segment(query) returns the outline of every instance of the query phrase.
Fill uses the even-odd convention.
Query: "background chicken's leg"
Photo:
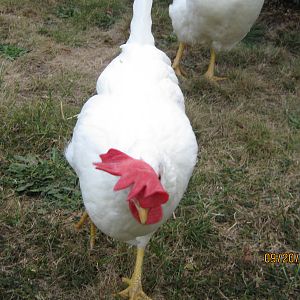
[[[181,58],[182,58],[185,47],[185,44],[181,42],[180,42],[178,50],[172,66],[175,71],[176,75],[178,76],[182,76],[186,77],[186,71],[185,73],[180,65]]]
[[[93,248],[95,244],[96,228],[96,227],[89,217],[86,211],[85,211],[81,217],[78,223],[75,224],[75,227],[78,231],[81,228],[86,221],[88,218],[90,222],[90,249],[94,249]]]
[[[211,54],[209,66],[207,71],[204,76],[209,80],[214,81],[224,80],[227,78],[225,77],[220,77],[214,76],[215,63],[216,59],[216,54],[214,49],[212,47],[211,50]]]

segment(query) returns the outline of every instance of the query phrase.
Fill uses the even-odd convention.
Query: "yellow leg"
[[[75,223],[75,227],[78,231],[79,230],[89,217],[86,211],[85,211],[81,217],[78,223],[76,225]]]
[[[92,221],[90,219],[90,249],[92,250],[94,247],[95,243],[96,231],[96,227]]]
[[[142,275],[142,269],[144,254],[144,250],[143,248],[139,248],[138,247],[137,252],[136,262],[133,274],[131,279],[127,278],[123,278],[122,280],[129,285],[129,287],[119,293],[120,296],[124,298],[128,298],[131,300],[152,300],[143,292],[142,287],[141,279]]]
[[[211,54],[209,66],[207,71],[204,76],[209,80],[214,81],[224,80],[227,78],[225,77],[220,77],[214,76],[215,63],[216,59],[216,54],[214,49],[212,47],[211,50]]]
[[[85,222],[89,219],[90,223],[90,249],[94,249],[93,248],[95,244],[96,228],[96,227],[92,221],[90,219],[86,211],[85,211],[77,224],[75,224],[75,228],[78,230],[82,227]]]
[[[185,47],[185,44],[181,42],[180,41],[179,46],[176,56],[172,65],[173,69],[174,69],[177,76],[186,76],[186,74],[182,69],[180,65],[181,58],[182,58]]]

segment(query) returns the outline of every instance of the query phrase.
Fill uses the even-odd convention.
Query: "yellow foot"
[[[84,223],[88,220],[90,221],[90,249],[92,250],[94,247],[95,243],[96,231],[96,227],[92,221],[90,219],[87,213],[88,212],[84,212],[81,218],[77,224],[75,224],[75,228],[78,230],[82,227]]]
[[[130,286],[129,287],[122,291],[118,293],[121,297],[125,298],[129,298],[129,300],[152,300],[143,292],[142,288],[141,279],[139,278],[131,278],[133,279],[126,278],[122,278],[122,280],[123,282],[128,284]]]
[[[204,75],[205,78],[209,80],[214,82],[223,80],[228,79],[225,77],[220,77],[214,76],[215,63],[216,57],[215,49],[211,48],[211,56],[209,66],[207,71]]]
[[[225,80],[228,78],[224,77],[220,77],[212,75],[205,73],[205,75],[204,75],[206,79],[214,82],[219,81]]]
[[[174,66],[172,66],[177,76],[187,77],[187,73],[184,71],[180,65],[176,66],[172,65]]]

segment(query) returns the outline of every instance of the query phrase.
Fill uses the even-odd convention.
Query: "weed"
[[[80,190],[77,184],[78,180],[67,164],[61,153],[54,148],[52,148],[51,152],[46,159],[34,155],[20,156],[15,156],[10,159],[2,171],[5,175],[4,186],[12,188],[18,193],[24,193],[29,196],[35,197],[40,196],[50,202],[52,205],[60,207],[77,208],[81,198]]]
[[[0,44],[0,54],[1,54],[6,58],[10,60],[14,60],[23,55],[27,53],[29,51],[26,49],[22,48],[15,45],[6,45]]]
[[[290,113],[288,116],[288,120],[291,127],[296,129],[300,129],[300,114],[298,113]]]
[[[72,5],[73,4],[70,4],[66,5],[59,5],[56,10],[56,13],[57,17],[66,19],[68,18],[72,18],[79,14],[79,9]]]

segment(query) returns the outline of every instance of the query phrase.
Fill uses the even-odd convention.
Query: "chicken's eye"
[[[158,179],[161,180],[161,175],[159,173]]]

